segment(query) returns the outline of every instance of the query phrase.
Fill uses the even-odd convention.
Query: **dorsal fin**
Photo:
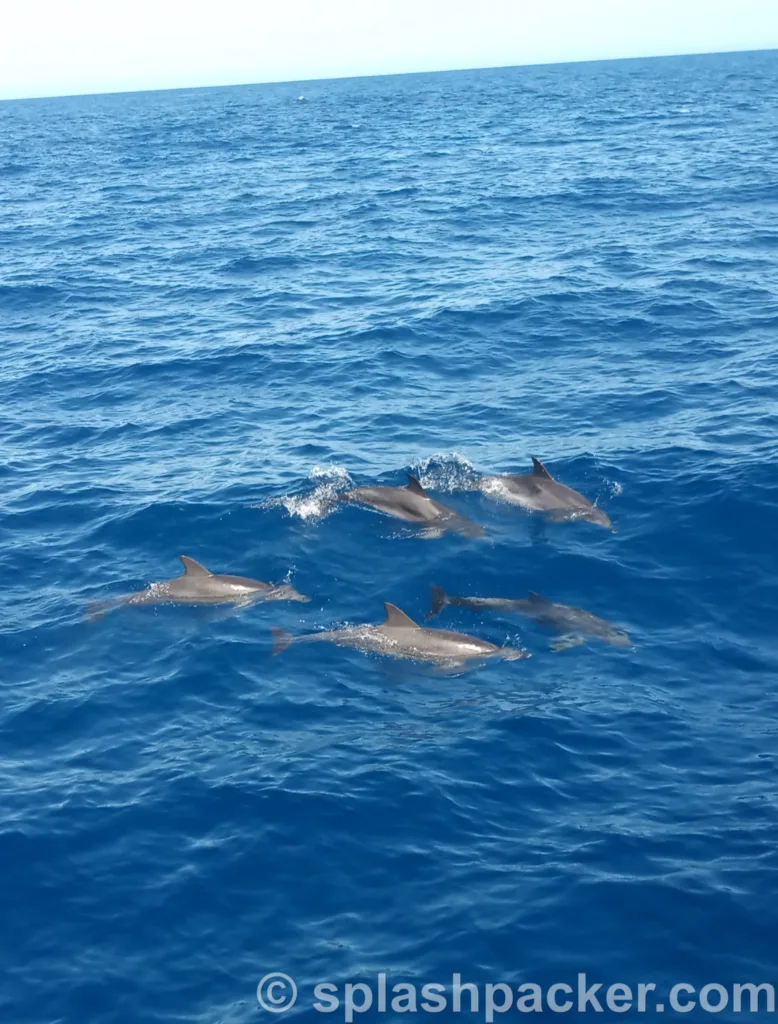
[[[549,600],[537,593],[529,590],[529,599],[531,603],[542,604],[547,604],[551,603]]]
[[[426,492],[418,479],[408,473],[408,480],[407,489],[411,492],[420,496],[427,497]]]
[[[400,609],[394,605],[388,602],[384,604],[388,616],[383,624],[384,627],[403,628],[420,628],[418,624],[411,619]]]
[[[201,564],[195,560],[187,556],[180,555],[178,556],[185,568],[185,575],[190,576],[212,576],[211,572]]]
[[[533,464],[533,475],[549,479],[554,479],[544,465],[535,456],[531,456]]]

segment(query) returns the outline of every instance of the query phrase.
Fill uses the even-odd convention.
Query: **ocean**
[[[649,986],[645,1013],[724,1021],[770,1017],[764,989],[756,1013],[738,1012],[736,984],[778,984],[778,552],[778,51],[0,103],[0,872],[0,1008],[10,1024],[233,1024],[275,1018],[298,991],[286,1020],[423,1019],[437,992],[437,1017],[488,1021],[529,1009],[552,1014],[571,988],[569,1016],[637,1015],[638,985]],[[271,627],[296,633],[383,620],[386,601],[422,622],[434,583],[453,594],[521,598],[531,590],[623,625],[633,648],[590,642],[555,653],[549,631],[521,616],[448,607],[432,624],[530,650],[532,658],[451,672],[327,644],[300,644],[273,658]],[[88,623],[86,606],[179,574],[181,553],[219,572],[290,583],[312,600],[244,608],[131,607]],[[479,491],[482,474],[530,472],[530,455],[609,514],[615,533],[585,522],[548,522]],[[487,536],[426,539],[402,521],[336,500],[349,487],[404,484],[410,472],[439,500],[486,527]]]

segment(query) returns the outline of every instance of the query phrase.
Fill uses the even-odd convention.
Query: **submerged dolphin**
[[[521,506],[529,511],[546,513],[548,518],[559,521],[583,520],[614,530],[613,524],[607,514],[579,493],[555,480],[543,464],[532,455],[533,469],[532,474],[516,475],[496,475],[483,477],[478,485],[482,492]]]
[[[483,527],[461,515],[452,509],[430,498],[418,479],[409,474],[406,487],[396,487],[386,486],[357,488],[337,496],[339,501],[356,503],[370,506],[396,518],[425,526],[424,535],[428,538],[439,538],[446,532],[453,532],[468,537],[482,537],[487,534]]]
[[[185,568],[184,574],[169,581],[152,583],[146,590],[130,593],[108,601],[93,603],[88,606],[88,621],[94,621],[102,617],[106,611],[123,606],[166,603],[203,604],[247,604],[259,601],[277,601],[281,600],[310,601],[309,597],[301,594],[288,584],[276,586],[256,580],[238,576],[213,574],[194,559],[181,555],[179,557]]]
[[[616,646],[633,646],[627,633],[608,621],[582,609],[560,603],[552,602],[530,590],[528,599],[515,599],[468,597],[453,597],[448,595],[443,588],[432,584],[431,607],[426,619],[437,616],[446,606],[451,605],[480,610],[493,610],[520,613],[544,626],[565,634],[552,644],[552,649],[557,651],[584,643],[586,635],[594,637]]]
[[[276,628],[272,630],[274,640],[273,655],[280,653],[293,643],[308,642],[330,642],[364,651],[434,663],[441,666],[462,667],[469,661],[487,658],[513,660],[530,657],[529,652],[519,649],[500,647],[475,637],[464,634],[420,626],[394,605],[385,602],[387,618],[380,626],[368,624],[298,636]]]

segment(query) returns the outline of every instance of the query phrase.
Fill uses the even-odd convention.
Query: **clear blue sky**
[[[0,21],[0,98],[7,98],[291,80],[609,58],[778,47],[778,0],[382,0],[7,0]]]

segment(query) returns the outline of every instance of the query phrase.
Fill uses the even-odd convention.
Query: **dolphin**
[[[469,661],[486,659],[513,660],[531,657],[526,650],[497,646],[486,641],[469,635],[443,630],[426,628],[419,625],[393,604],[385,603],[386,620],[380,625],[367,624],[297,636],[275,627],[272,631],[274,640],[273,655],[279,654],[293,643],[310,642],[330,642],[342,646],[352,647],[364,652],[371,652],[451,667],[463,667]]]
[[[532,474],[484,476],[479,482],[478,487],[483,493],[521,506],[529,511],[545,513],[553,521],[584,520],[615,531],[611,521],[606,513],[579,493],[555,480],[546,468],[536,457],[532,456],[533,470]]]
[[[189,557],[180,554],[179,558],[184,566],[184,574],[169,581],[152,583],[146,590],[130,593],[108,601],[92,603],[88,607],[88,620],[94,621],[102,617],[106,611],[123,606],[166,603],[175,604],[248,604],[260,601],[290,600],[308,602],[310,598],[298,592],[288,584],[273,585],[246,577],[213,574],[201,564]]]
[[[434,618],[448,605],[459,606],[479,610],[491,610],[520,613],[544,626],[565,634],[552,644],[552,649],[557,651],[584,643],[587,635],[617,646],[633,646],[627,633],[608,621],[582,609],[565,604],[552,602],[530,590],[528,599],[515,599],[471,597],[451,597],[440,586],[432,585],[431,607],[426,619]]]
[[[430,498],[418,479],[409,474],[406,487],[369,487],[357,488],[339,495],[338,501],[351,502],[370,506],[393,517],[425,526],[424,536],[428,538],[439,538],[446,532],[453,532],[468,537],[482,537],[487,534],[483,527],[444,505]]]

